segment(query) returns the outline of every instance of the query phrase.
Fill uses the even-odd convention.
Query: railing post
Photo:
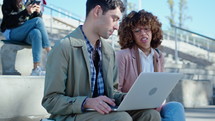
[[[175,36],[175,59],[176,65],[178,62],[178,45],[177,40],[178,42],[177,37],[177,29],[178,28],[174,27],[175,31],[174,30]]]
[[[170,36],[169,38],[170,34],[168,31],[166,34],[167,35],[166,38],[168,40],[170,40]]]
[[[183,37],[182,33],[180,33],[180,37],[179,41],[183,42],[181,41],[183,41]]]
[[[210,60],[209,50],[210,52],[209,48],[210,50],[210,45],[208,40],[207,42],[207,56],[209,61],[210,61],[209,58]]]
[[[186,42],[189,43],[189,35],[186,35]]]
[[[52,32],[53,26],[52,28],[53,22],[53,12],[52,14],[53,11],[51,7],[50,11],[51,9],[50,15],[51,13],[50,26],[50,30],[51,34]]]

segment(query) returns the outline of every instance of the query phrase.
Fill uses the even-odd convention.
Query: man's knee
[[[151,109],[153,110],[148,110],[144,111],[143,116],[142,114],[142,119],[144,119],[148,121],[161,121],[161,117],[159,112],[155,110]]]
[[[132,117],[126,112],[114,112],[110,115],[113,115],[111,117],[111,121],[132,121]]]

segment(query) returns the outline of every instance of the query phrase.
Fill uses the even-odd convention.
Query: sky
[[[187,0],[187,4],[186,15],[191,17],[190,18],[192,19],[187,19],[185,22],[185,27],[191,31],[193,31],[204,35],[215,39],[215,6],[215,0]],[[138,3],[139,0],[127,0],[129,4],[130,3],[133,3],[131,4],[135,5],[135,10],[139,10],[139,8],[141,5],[141,9],[144,9],[156,15],[162,24],[164,30],[169,28],[169,24],[167,19],[166,17],[170,15],[170,11],[168,5],[167,0],[142,0],[140,5]],[[77,15],[83,18],[85,18],[85,11],[86,7],[85,6],[86,0],[46,0],[48,6],[52,5],[60,8],[65,9],[71,12],[75,15]],[[178,8],[179,0],[174,0],[175,2],[175,14],[178,15]],[[178,17],[176,15],[175,20],[177,21]]]

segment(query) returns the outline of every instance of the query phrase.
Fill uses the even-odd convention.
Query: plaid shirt
[[[87,38],[84,33],[82,29],[82,25],[81,28],[81,29],[86,41],[86,44],[89,57],[90,65],[91,81],[91,90],[92,96],[95,88],[96,76],[96,71],[92,58],[93,50],[96,49],[98,51],[100,60],[99,63],[98,75],[97,80],[98,96],[103,95],[104,95],[104,83],[103,79],[102,66],[101,61],[102,63],[101,48],[101,41],[99,44],[98,48],[94,48],[93,46]]]

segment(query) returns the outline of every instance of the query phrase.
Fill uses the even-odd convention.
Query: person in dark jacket
[[[41,17],[42,16],[41,12],[40,5],[36,3],[24,4],[26,3],[22,0],[3,0],[2,11],[3,15],[3,19],[1,25],[1,31],[7,40],[13,41],[17,43],[26,43],[32,45],[33,63],[33,67],[31,75],[35,75],[36,76],[41,75],[45,75],[45,71],[42,70],[40,66],[41,57],[42,49],[43,47],[48,53],[51,49],[50,44],[48,37],[48,35]]]

